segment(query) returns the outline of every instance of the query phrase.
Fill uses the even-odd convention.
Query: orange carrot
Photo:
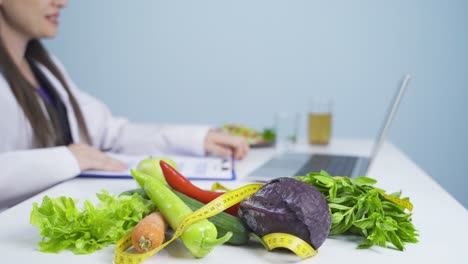
[[[132,232],[132,243],[134,247],[138,252],[143,253],[151,250],[161,245],[164,241],[165,236],[165,232],[167,228],[167,224],[163,216],[160,212],[153,212],[141,220],[135,227]]]

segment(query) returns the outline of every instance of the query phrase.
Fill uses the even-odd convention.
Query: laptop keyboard
[[[332,176],[350,176],[352,173],[356,163],[358,159],[357,157],[347,156],[328,155],[314,154],[296,174],[298,176],[303,176],[310,172],[321,172],[319,171],[324,170]]]

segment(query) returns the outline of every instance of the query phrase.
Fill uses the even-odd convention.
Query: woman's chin
[[[38,38],[55,38],[57,35],[58,31],[58,27],[54,25],[50,25],[46,27],[42,27],[41,34],[37,34],[41,36],[38,36]]]
[[[41,38],[52,39],[56,37],[57,33],[56,31],[49,31],[51,32],[47,32],[42,35]]]

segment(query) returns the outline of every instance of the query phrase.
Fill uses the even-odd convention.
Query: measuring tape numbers
[[[315,256],[319,252],[313,248],[313,247],[303,240],[298,237],[289,234],[283,233],[272,233],[266,235],[262,237],[263,242],[267,245],[269,250],[277,248],[286,248],[294,252],[298,256],[303,259]]]

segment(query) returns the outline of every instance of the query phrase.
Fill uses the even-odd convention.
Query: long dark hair
[[[16,99],[30,123],[33,131],[34,136],[33,141],[36,148],[65,145],[65,141],[57,113],[53,107],[48,104],[44,104],[47,112],[44,111],[34,87],[27,80],[22,74],[18,67],[13,60],[0,36],[0,71],[7,81]],[[26,59],[31,62],[38,62],[47,68],[60,82],[68,94],[79,128],[81,137],[84,139],[85,143],[92,144],[91,139],[82,113],[77,101],[71,92],[64,76],[52,60],[47,51],[39,40],[34,39],[29,42],[26,49]]]

